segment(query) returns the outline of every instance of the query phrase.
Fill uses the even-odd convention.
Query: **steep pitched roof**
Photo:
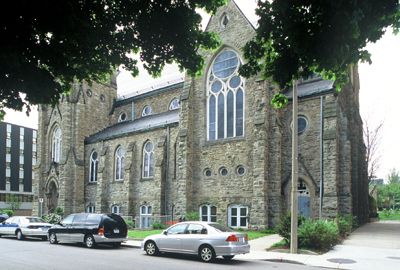
[[[298,99],[314,96],[318,96],[334,92],[334,82],[330,80],[324,80],[320,77],[312,79],[299,83],[298,86]],[[288,99],[292,99],[293,97],[293,88],[290,88],[284,92]]]

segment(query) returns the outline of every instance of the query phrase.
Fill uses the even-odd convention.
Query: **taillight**
[[[99,228],[98,235],[104,235],[104,228]]]
[[[248,241],[248,235],[245,235],[247,236],[243,239],[246,241]]]
[[[229,236],[228,237],[226,240],[228,242],[237,242],[238,240],[238,238],[233,234]]]

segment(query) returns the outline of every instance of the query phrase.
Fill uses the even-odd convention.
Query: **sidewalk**
[[[303,264],[309,266],[313,266],[340,269],[400,269],[400,221],[382,221],[380,222],[365,224],[353,232],[342,244],[335,246],[333,250],[321,255],[305,254],[295,254],[275,252],[266,252],[265,250],[275,243],[279,242],[282,238],[277,235],[272,235],[261,238],[250,240],[250,253],[234,257],[243,260],[259,260],[290,263]],[[140,249],[140,240],[130,240],[122,245]]]

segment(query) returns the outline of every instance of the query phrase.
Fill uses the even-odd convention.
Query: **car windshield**
[[[208,225],[216,229],[217,231],[222,232],[233,232],[235,231],[221,224],[217,223],[209,223]]]
[[[24,222],[27,223],[46,223],[46,221],[40,218],[30,217],[26,218],[24,218]]]

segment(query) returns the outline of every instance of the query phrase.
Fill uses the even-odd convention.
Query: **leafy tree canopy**
[[[5,13],[1,17],[0,35],[2,39],[0,50],[0,121],[4,115],[3,109],[6,107],[21,111],[24,104],[19,93],[26,94],[25,104],[58,104],[59,94],[69,91],[74,78],[80,81],[85,80],[90,83],[105,80],[122,63],[134,76],[138,75],[137,61],[128,57],[127,53],[139,54],[145,68],[152,76],[159,76],[166,63],[177,62],[181,70],[186,69],[189,76],[198,75],[204,65],[204,59],[197,54],[198,48],[212,49],[219,46],[218,38],[212,33],[206,33],[201,30],[201,17],[194,9],[201,8],[212,14],[219,7],[226,4],[226,0],[67,0],[52,1],[48,0],[35,1],[18,0],[10,2],[2,3],[2,9]]]
[[[256,14],[260,16],[259,23],[255,39],[247,43],[244,49],[244,56],[249,62],[241,68],[241,74],[247,78],[262,71],[263,78],[271,79],[283,89],[291,85],[293,80],[301,78],[307,78],[314,73],[323,74],[324,78],[335,81],[338,92],[343,84],[348,83],[347,71],[351,65],[355,65],[359,61],[371,63],[370,54],[364,48],[368,42],[375,42],[381,38],[387,27],[393,27],[395,35],[399,32],[400,24],[399,0],[277,0],[269,1],[259,0]],[[278,107],[287,104],[282,99],[282,95],[277,95],[274,102]]]

